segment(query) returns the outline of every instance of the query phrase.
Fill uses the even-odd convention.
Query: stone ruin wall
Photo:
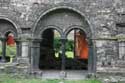
[[[125,68],[125,25],[125,1],[123,0],[0,0],[0,16],[4,17],[4,16],[12,19],[16,21],[20,27],[23,33],[23,34],[20,35],[26,34],[31,35],[32,33],[32,29],[36,21],[40,16],[42,12],[43,14],[46,10],[59,6],[69,6],[74,8],[78,8],[81,12],[83,12],[91,23],[93,35],[94,35],[92,39],[93,39],[95,48],[96,48],[95,53],[97,57],[97,70],[101,71],[102,68],[107,68],[118,67]],[[29,31],[25,32],[25,28],[29,28]],[[122,25],[119,24],[121,23]]]

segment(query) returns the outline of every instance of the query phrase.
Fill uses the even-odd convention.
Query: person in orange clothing
[[[79,60],[80,59],[88,60],[88,52],[89,54],[88,50],[89,52],[88,43],[86,39],[85,34],[79,31],[80,32],[76,32],[75,37],[76,35],[75,42],[76,42],[75,45],[75,53]]]
[[[8,46],[15,46],[15,44],[14,35],[11,33],[9,33],[7,37],[7,41],[6,41]]]

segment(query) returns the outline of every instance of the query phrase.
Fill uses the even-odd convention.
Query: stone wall
[[[40,16],[46,11],[52,9],[50,8],[65,6],[72,7],[79,10],[81,12],[85,15],[85,18],[87,18],[89,22],[92,27],[91,29],[93,34],[93,38],[92,38],[95,43],[94,45],[95,45],[97,51],[95,53],[97,57],[97,69],[98,71],[98,67],[108,67],[112,68],[114,65],[115,67],[121,64],[124,65],[125,51],[124,53],[125,47],[125,23],[125,1],[123,0],[0,0],[0,17],[6,17],[12,20],[19,25],[19,28],[21,28],[22,32],[26,33],[30,35],[31,35],[35,24]],[[27,30],[26,32],[24,31]]]

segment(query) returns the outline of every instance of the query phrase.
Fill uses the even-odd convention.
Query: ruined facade
[[[43,34],[45,30],[49,29],[53,29],[57,30],[60,34],[62,42],[62,51],[63,51],[62,55],[65,55],[64,52],[66,37],[67,34],[73,29],[79,29],[83,30],[86,34],[88,41],[90,52],[89,50],[88,68],[87,72],[91,73],[100,72],[119,72],[124,73],[125,67],[125,34],[125,1],[123,0],[0,0],[0,38],[3,45],[2,46],[3,50],[2,54],[3,60],[5,55],[6,57],[5,48],[5,40],[5,34],[10,31],[11,32],[15,35],[15,39],[17,48],[17,54],[15,58],[15,61],[11,64],[15,63],[19,64],[23,64],[23,67],[26,66],[25,70],[33,72],[40,69],[38,67],[40,55],[42,52],[40,49],[41,42],[43,38],[42,38],[41,34]],[[63,73],[67,72],[67,76],[71,77],[70,76],[70,72],[63,70],[63,64],[59,72],[64,71]],[[49,35],[51,31],[44,35]],[[7,62],[2,62],[1,65],[6,63]]]

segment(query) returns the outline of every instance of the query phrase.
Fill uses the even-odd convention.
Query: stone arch
[[[2,23],[2,22],[6,25],[10,25],[12,27],[8,28],[6,26],[5,30],[1,30],[4,28],[0,28],[0,29],[2,32],[1,31],[2,35],[6,35],[4,34],[9,31],[14,32],[16,37],[18,37],[18,36],[21,32],[21,30],[17,24],[8,18],[4,17],[0,17],[0,23]]]
[[[83,32],[84,32],[84,33],[86,40],[87,44],[88,42],[88,50],[89,48],[88,53],[88,71],[95,72],[96,70],[95,65],[96,67],[96,55],[94,54],[95,48],[94,47],[94,43],[92,39],[91,41],[92,35],[91,31],[87,29],[89,27],[85,27],[81,25],[71,25],[73,26],[69,26],[64,32],[64,35],[67,40],[68,40],[68,35],[69,35],[71,31],[75,30],[79,30]],[[75,48],[74,47],[74,49],[75,49]]]
[[[10,30],[4,32],[4,36],[6,36],[10,33],[13,33],[14,35],[14,37],[16,37],[16,33],[14,31]]]
[[[20,32],[21,32],[18,28],[18,27],[13,21],[8,18],[0,17],[0,34],[1,32],[3,39],[2,37],[3,47],[2,45],[3,51],[2,49],[3,57],[5,58],[1,58],[6,60],[4,61],[8,61],[6,62],[11,61],[12,61],[12,58],[10,60],[10,56],[12,52],[12,50],[14,50],[13,53],[14,56],[13,57],[16,57],[18,52],[17,50],[18,48],[19,51],[19,49],[16,44],[15,38],[18,37],[19,37]],[[9,38],[10,40],[10,37],[8,36],[10,32],[11,33],[15,36],[13,38],[11,35],[11,39],[13,40],[9,41],[11,40],[8,41]],[[7,52],[9,48],[11,48],[11,53],[10,51],[8,52]],[[9,47],[10,46],[14,47],[13,48]],[[15,48],[17,47],[17,49]]]
[[[55,7],[55,8],[50,9],[41,14],[40,16],[34,25],[34,27],[32,28],[33,35],[35,37],[41,38],[41,36],[40,35],[47,29],[51,28],[51,29],[55,29],[58,30],[61,33],[62,42],[64,38],[64,42],[66,38],[66,36],[69,32],[74,29],[81,29],[81,30],[85,31],[86,34],[87,34],[87,37],[91,38],[95,35],[93,35],[93,28],[92,28],[92,25],[88,19],[87,16],[85,16],[83,13],[78,10],[74,8],[68,7],[66,6]],[[70,18],[70,15],[72,20],[70,20],[68,19],[69,22],[69,25],[67,24],[69,26],[63,26],[63,23],[62,26],[60,26],[62,24],[57,22],[57,24],[55,25],[53,24],[53,22],[56,22],[54,20],[51,19],[55,19],[56,21],[58,21],[59,18],[59,21],[60,21],[60,18],[62,22],[62,19],[60,17],[62,17],[60,15],[63,14],[63,15],[66,15],[64,13],[66,13],[69,17]],[[91,66],[88,70],[93,71],[93,70],[96,70],[94,68],[95,67],[95,62],[93,62],[94,63],[94,67],[93,67],[93,64],[90,64]],[[65,22],[64,25],[65,25],[65,23],[68,23],[64,21],[67,21],[67,19],[64,19],[63,22]],[[40,46],[39,44],[41,43],[37,43],[39,47]],[[94,55],[94,52],[93,52],[94,50],[92,50],[93,55]],[[96,58],[94,56],[92,57],[94,59]],[[34,63],[36,65],[38,64],[38,62],[37,63]],[[39,57],[40,54],[37,55]],[[55,15],[55,17],[52,16]],[[58,18],[56,18],[56,15]],[[70,24],[70,22],[73,22]],[[61,44],[64,45],[64,43]],[[75,21],[73,19],[75,19]],[[60,24],[59,26],[58,24]],[[47,27],[48,25],[49,27]],[[60,14],[60,13],[62,13]],[[65,48],[65,46],[64,47]],[[35,60],[34,61],[35,62]],[[94,60],[94,61],[96,61]],[[67,17],[68,18],[68,17]],[[75,18],[76,18],[76,19]],[[84,26],[83,26],[84,25]],[[56,26],[56,27],[55,27]],[[39,48],[38,48],[39,49]],[[34,50],[35,51],[35,50]],[[37,51],[37,50],[36,50]],[[40,52],[39,52],[40,53]],[[62,54],[63,55],[63,54]],[[32,55],[33,56],[33,55]]]
[[[32,29],[33,35],[34,36],[35,36],[35,32],[39,22],[43,17],[50,13],[54,11],[63,9],[71,11],[78,14],[79,15],[81,15],[79,16],[84,18],[86,23],[87,23],[88,26],[89,24],[89,28],[92,34],[93,34],[94,34],[94,30],[93,29],[92,24],[87,16],[77,8],[75,8],[67,6],[59,6],[57,7],[56,7],[46,10],[44,13],[42,12],[39,17],[34,24]],[[95,35],[93,35],[91,35],[93,36]]]
[[[92,37],[92,33],[86,29],[87,28],[81,25],[71,25],[73,26],[69,26],[64,32],[65,37],[67,37],[67,36],[70,32],[71,31],[75,29],[79,29],[83,31],[84,31],[87,36],[87,38],[91,38]]]

